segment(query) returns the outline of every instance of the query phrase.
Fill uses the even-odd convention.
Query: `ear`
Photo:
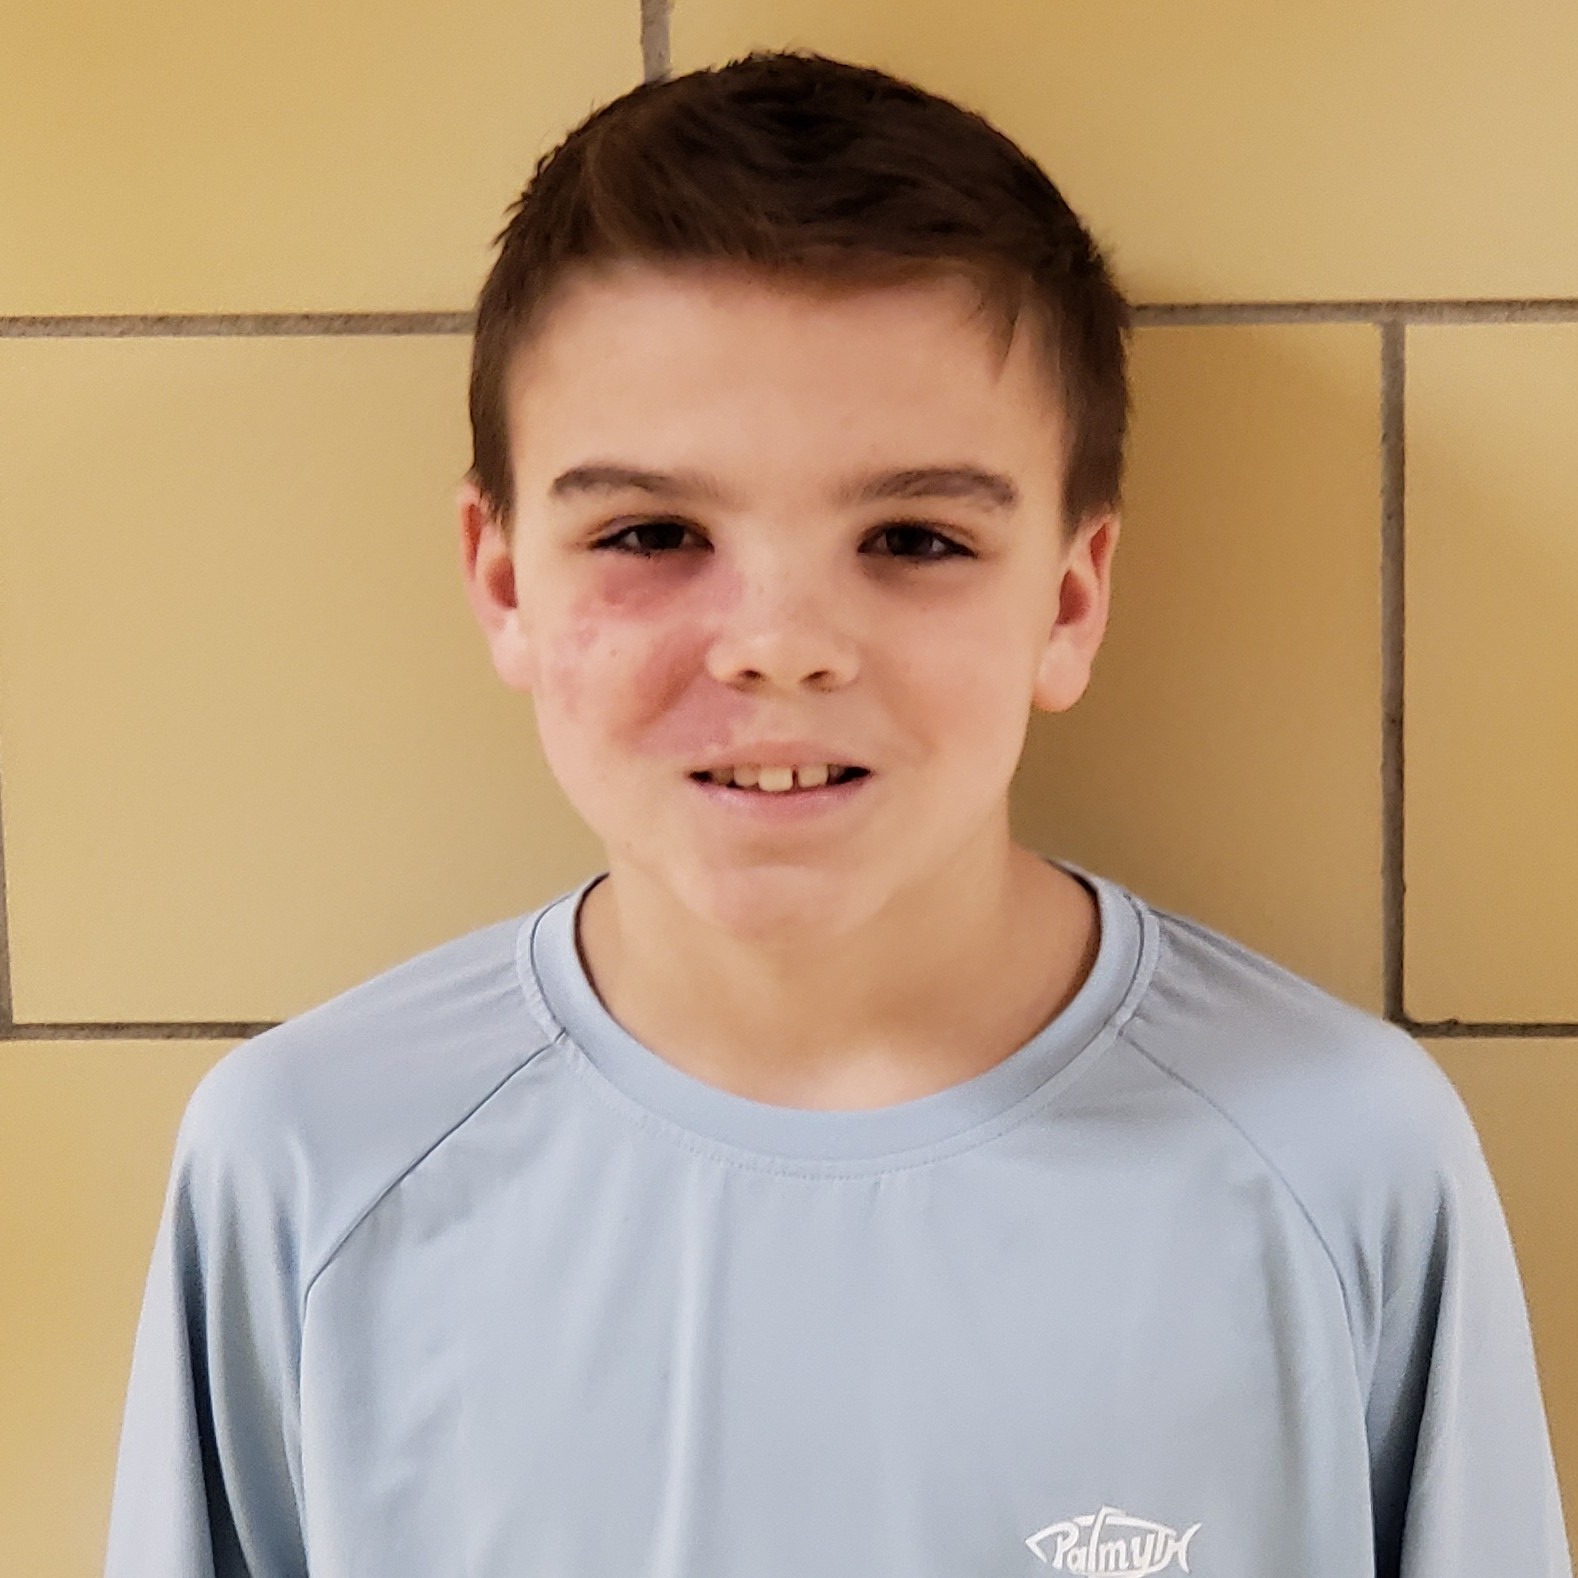
[[[1059,586],[1057,620],[1052,628],[1037,671],[1033,705],[1048,712],[1064,712],[1073,706],[1086,691],[1096,655],[1106,630],[1111,588],[1111,563],[1120,530],[1119,514],[1109,511],[1087,516],[1069,550]]]
[[[492,504],[473,480],[467,479],[457,494],[460,556],[464,588],[471,607],[486,639],[496,671],[509,688],[529,693],[533,670],[531,645],[523,610],[519,606],[512,549],[503,523]]]

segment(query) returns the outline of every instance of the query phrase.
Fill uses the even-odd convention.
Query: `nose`
[[[836,688],[851,682],[857,667],[854,643],[841,627],[824,579],[820,585],[812,574],[785,569],[778,563],[739,577],[735,594],[717,618],[706,659],[710,675],[723,684],[766,684],[792,691],[808,684],[821,688]]]

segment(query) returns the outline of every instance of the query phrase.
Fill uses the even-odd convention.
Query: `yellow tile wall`
[[[180,1109],[237,1024],[281,1019],[420,949],[561,892],[603,859],[541,760],[529,701],[498,685],[460,590],[451,495],[466,462],[465,337],[397,315],[467,311],[505,207],[545,146],[642,74],[640,0],[257,7],[164,0],[136,11],[75,0],[0,15],[0,971],[0,1571],[78,1578],[97,1572],[135,1317]],[[1502,1193],[1524,1274],[1571,1527],[1578,1531],[1578,1291],[1566,1228],[1578,1211],[1578,703],[1578,525],[1571,439],[1578,382],[1578,11],[1561,0],[1190,6],[1167,1],[677,0],[670,30],[677,69],[788,42],[892,67],[982,109],[1037,154],[1110,250],[1143,312],[1134,345],[1136,421],[1111,624],[1088,696],[1068,715],[1033,717],[1013,796],[1014,830],[1244,940],[1337,994],[1414,1029],[1465,1095]],[[205,326],[130,322],[131,338],[17,338],[25,314],[231,314]],[[258,332],[257,313],[393,313],[376,334]],[[1496,301],[1552,297],[1536,322]],[[1402,779],[1386,778],[1385,740],[1403,748]]]
[[[1113,246],[1125,281],[1138,299],[1155,302],[1574,295],[1578,285],[1578,10],[1565,0],[1526,0],[1511,8],[1490,0],[1281,0],[1056,0],[992,0],[971,6],[943,0],[676,0],[673,48],[678,70],[718,62],[757,47],[805,47],[897,71],[981,109],[1040,158],[1072,203]]]
[[[328,6],[308,0],[158,0],[129,7],[109,0],[54,0],[0,8],[0,314],[65,314],[469,309],[489,262],[489,244],[536,157],[595,105],[640,81],[642,60],[628,0],[337,0]]]
[[[0,1570],[17,1578],[87,1578],[101,1570],[124,1391],[143,1286],[181,1110],[201,1077],[234,1041],[0,1042],[0,1396]]]
[[[554,785],[538,748],[530,701],[498,683],[461,590],[453,494],[470,458],[464,418],[467,340],[461,336],[0,340],[0,531],[0,741],[14,1015],[21,1021],[277,1020],[428,946],[552,896],[596,859],[593,837]]]
[[[1564,324],[1419,326],[1409,329],[1407,370],[1407,724],[1408,794],[1406,1006],[1419,1020],[1578,1021],[1578,551],[1578,322]]]
[[[1132,345],[1133,433],[1108,629],[1087,694],[1066,714],[1034,713],[1013,796],[1016,832],[1034,847],[1052,848],[1127,882],[1156,902],[1248,939],[1331,991],[1374,1012],[1382,1011],[1381,823],[1381,647],[1378,572],[1380,334],[1372,324],[1141,327]]]

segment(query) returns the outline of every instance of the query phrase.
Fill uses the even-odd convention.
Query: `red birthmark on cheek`
[[[744,733],[759,705],[749,695],[720,682],[708,669],[706,636],[691,627],[671,628],[653,640],[635,677],[641,712],[638,726],[642,750],[661,762],[689,770],[691,765]]]
[[[599,640],[597,623],[577,610],[573,611],[569,622],[550,636],[543,654],[543,695],[538,702],[546,701],[567,721],[576,721],[581,717],[586,687],[586,673],[590,655]]]
[[[704,654],[693,619],[671,608],[661,619],[652,611],[653,597],[630,589],[629,578],[615,574],[576,596],[545,646],[543,669],[550,707],[565,721],[641,742],[641,750],[656,750],[646,739],[652,729],[670,717],[703,663]]]
[[[728,683],[728,675],[708,669],[711,644],[736,588],[730,576],[721,574],[689,578],[681,594],[640,566],[614,565],[573,602],[563,632],[549,657],[551,680],[564,718],[589,723],[585,709],[590,705],[610,731],[631,741],[639,752],[665,766],[686,768],[749,733],[761,701]]]
[[[643,680],[654,701],[643,736],[645,749],[660,760],[686,768],[729,745],[751,730],[753,718],[762,710],[758,697],[731,684],[735,672],[708,666],[712,644],[741,588],[737,575],[716,572],[692,587],[683,618],[672,624],[654,645]]]
[[[610,586],[608,582],[623,578],[608,576],[576,594],[560,618],[551,622],[544,644],[542,666],[546,699],[568,721],[587,721],[587,706],[602,714],[619,709],[621,695],[629,690],[637,666],[644,662],[656,625],[646,614],[644,598],[632,595],[627,586]]]

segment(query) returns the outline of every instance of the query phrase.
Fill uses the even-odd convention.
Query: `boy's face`
[[[738,930],[798,921],[838,930],[950,864],[956,873],[1006,840],[1007,796],[1033,705],[1061,712],[1082,695],[1105,626],[1115,517],[1091,518],[1066,550],[1059,533],[1061,429],[1055,401],[1023,330],[1003,360],[963,283],[945,281],[811,294],[728,269],[625,265],[569,280],[516,368],[509,403],[516,497],[512,544],[470,487],[461,496],[462,553],[469,595],[504,682],[532,695],[544,754],[563,789],[617,864],[636,867],[699,913]],[[838,805],[788,821],[724,804],[690,777],[703,764],[756,762],[752,746],[771,739],[815,742],[804,760],[867,766],[872,775]]]

